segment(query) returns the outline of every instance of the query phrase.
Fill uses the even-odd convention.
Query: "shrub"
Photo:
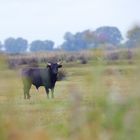
[[[58,72],[57,80],[60,81],[64,80],[66,77],[66,73],[63,69]]]

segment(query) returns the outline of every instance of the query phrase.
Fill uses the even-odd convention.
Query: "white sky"
[[[87,29],[95,30],[97,28],[104,25],[115,26],[119,28],[121,32],[125,35],[127,30],[131,28],[134,24],[140,24],[140,0],[0,0],[0,40],[3,41],[9,37],[22,37],[26,39],[30,42],[33,40],[39,39],[44,40],[49,39],[54,41],[58,45],[63,42],[63,37],[65,32],[69,31],[75,33],[79,31],[83,31]]]

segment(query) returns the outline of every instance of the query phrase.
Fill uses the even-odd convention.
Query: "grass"
[[[20,140],[24,139],[31,140],[68,140],[101,140],[122,140],[126,139],[135,140],[139,139],[140,135],[139,133],[140,129],[139,122],[140,124],[140,119],[139,105],[140,107],[139,84],[140,74],[139,61],[134,61],[137,62],[132,64],[128,63],[113,63],[109,64],[105,62],[105,60],[100,59],[95,62],[95,60],[83,65],[74,63],[64,64],[63,67],[67,74],[67,78],[63,81],[58,81],[55,88],[55,98],[48,100],[43,87],[41,87],[38,92],[33,86],[30,92],[31,96],[31,100],[24,100],[23,97],[22,83],[19,69],[13,70],[8,69],[5,62],[5,57],[0,57],[1,66],[0,67],[0,140]]]

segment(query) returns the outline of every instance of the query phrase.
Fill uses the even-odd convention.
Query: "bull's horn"
[[[58,65],[61,65],[62,63],[62,61],[57,62]]]
[[[48,66],[51,66],[51,63],[47,63]]]

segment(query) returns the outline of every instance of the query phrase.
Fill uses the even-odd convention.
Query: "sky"
[[[98,27],[103,26],[114,26],[118,27],[124,37],[128,30],[132,28],[135,25],[140,25],[140,0],[0,0],[0,41],[3,42],[6,38],[11,37],[17,38],[18,37],[22,37],[26,39],[30,42],[37,39],[44,40],[51,40],[55,42],[55,46],[58,46],[64,42],[63,38],[65,33],[69,31],[74,34],[77,32],[81,32],[85,30],[89,29],[93,31],[97,29]]]

